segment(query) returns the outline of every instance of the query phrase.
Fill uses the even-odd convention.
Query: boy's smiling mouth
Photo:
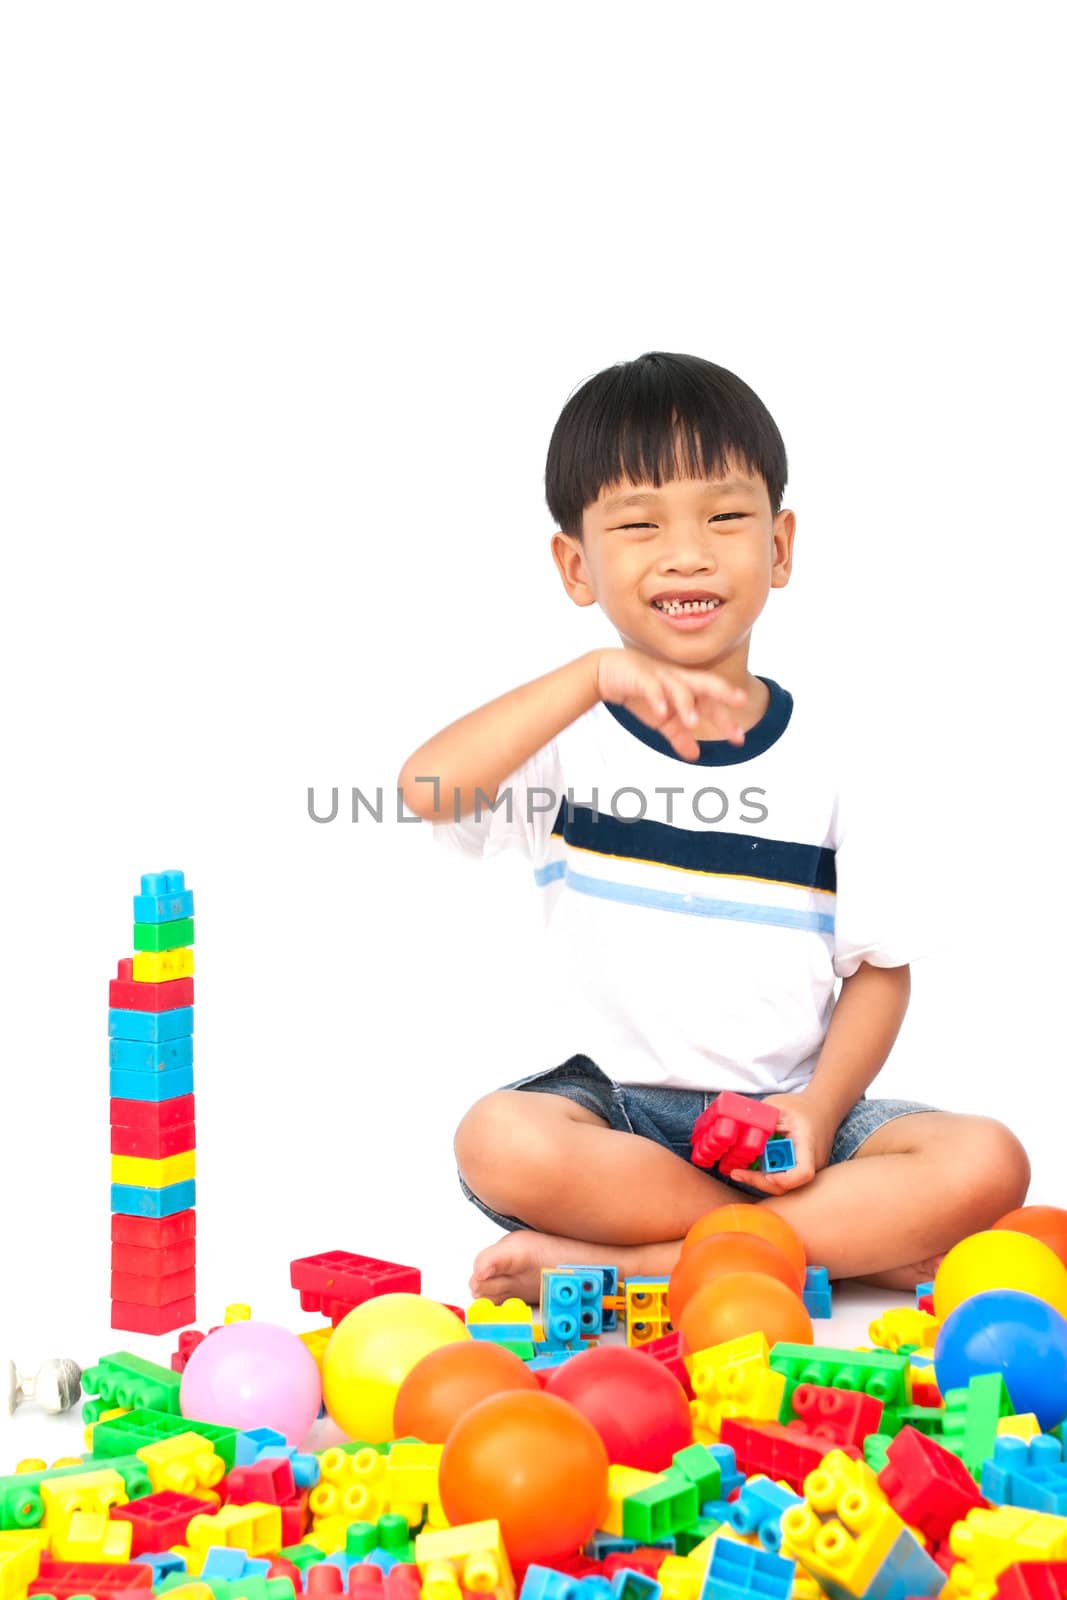
[[[711,593],[698,591],[676,591],[654,597],[651,603],[653,609],[668,618],[703,618],[709,616],[723,605],[722,598]]]

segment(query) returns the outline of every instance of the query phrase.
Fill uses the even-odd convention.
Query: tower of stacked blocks
[[[141,876],[141,893],[134,896],[133,956],[119,960],[117,977],[109,985],[109,1041],[111,1114],[112,1328],[159,1335],[195,1321],[195,1117],[193,1087],[193,895],[179,870]]]

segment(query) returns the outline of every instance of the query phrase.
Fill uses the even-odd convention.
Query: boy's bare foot
[[[480,1252],[475,1261],[469,1289],[475,1298],[485,1297],[498,1304],[515,1295],[535,1307],[539,1303],[541,1270],[565,1264],[613,1265],[621,1277],[643,1274],[660,1275],[669,1273],[678,1258],[681,1240],[635,1246],[598,1244],[521,1229],[507,1234]]]

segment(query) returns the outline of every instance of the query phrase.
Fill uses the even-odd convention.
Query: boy
[[[947,1248],[1023,1202],[1030,1179],[1026,1153],[1002,1124],[904,1101],[864,1098],[896,1038],[908,1004],[910,943],[887,855],[893,839],[877,832],[840,752],[848,731],[749,667],[750,634],[771,590],[790,577],[796,517],[781,507],[788,467],[780,432],[761,400],[734,374],[696,357],[653,352],[593,376],[566,403],[549,443],[545,496],[556,524],[551,551],[571,601],[602,606],[622,646],[593,651],[455,721],[414,753],[399,776],[405,800],[445,844],[479,855],[515,844],[531,857],[569,1001],[569,1059],[481,1098],[461,1121],[454,1144],[465,1194],[509,1232],[476,1258],[471,1294],[536,1301],[541,1268],[562,1263],[613,1262],[623,1275],[669,1273],[689,1225],[716,1205],[743,1200],[779,1211],[833,1278],[857,1276],[900,1290],[930,1278]],[[796,1168],[776,1175],[703,1171],[688,1160],[695,1118],[725,1088],[768,1100],[796,1148]]]

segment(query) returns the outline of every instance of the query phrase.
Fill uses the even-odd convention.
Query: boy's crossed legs
[[[455,1148],[462,1178],[485,1207],[527,1223],[479,1253],[470,1292],[499,1302],[514,1294],[536,1303],[542,1267],[599,1262],[617,1265],[621,1276],[670,1273],[691,1223],[718,1205],[741,1202],[764,1204],[787,1219],[803,1240],[810,1264],[826,1266],[831,1278],[858,1277],[888,1288],[909,1289],[933,1276],[941,1256],[962,1237],[985,1228],[1025,1199],[1030,1170],[1024,1150],[1011,1131],[992,1119],[934,1111],[903,1114],[875,1129],[849,1159],[824,1168],[805,1187],[757,1200],[718,1180],[651,1138],[617,1130],[591,1108],[560,1093],[507,1089],[488,1094],[471,1108],[457,1130]]]

